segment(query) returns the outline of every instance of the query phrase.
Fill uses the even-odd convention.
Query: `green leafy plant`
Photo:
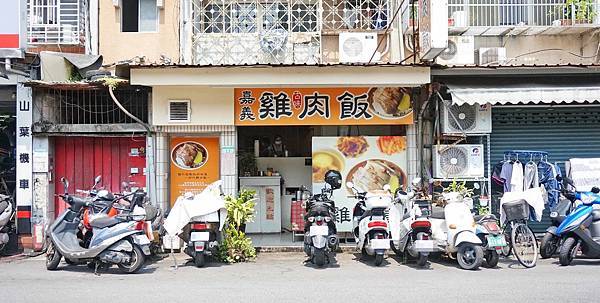
[[[596,12],[594,9],[594,0],[566,0],[565,5],[564,12],[566,17],[570,19],[574,19],[580,21],[590,21],[596,16]]]
[[[482,215],[486,215],[491,214],[490,210],[488,206],[483,206],[479,204],[478,203],[476,207],[477,209],[477,214]]]
[[[453,180],[448,187],[444,188],[444,192],[457,192],[464,198],[468,198],[472,197],[473,193],[473,189],[466,186],[466,181],[459,182],[455,180]]]
[[[245,233],[236,229],[229,225],[225,231],[225,237],[223,243],[219,247],[219,253],[218,251],[219,258],[222,262],[231,263],[245,262],[254,259],[256,256],[256,250],[253,245],[251,239],[247,237]]]
[[[228,213],[228,217],[224,235],[224,242],[219,246],[218,257],[222,262],[230,263],[245,262],[256,257],[256,251],[250,238],[246,236],[242,228],[247,222],[251,222],[254,218],[255,197],[256,192],[252,190],[244,190],[239,193],[238,198],[230,196],[225,197],[225,205]]]
[[[237,230],[248,222],[252,222],[254,218],[255,197],[256,193],[254,190],[249,190],[243,189],[239,194],[237,198],[230,196],[225,197],[225,203],[228,214],[228,224]]]
[[[258,171],[256,158],[253,152],[243,152],[239,154],[239,156],[238,162],[239,162],[240,175],[244,176],[245,175],[251,176],[253,175],[257,175],[257,169]]]

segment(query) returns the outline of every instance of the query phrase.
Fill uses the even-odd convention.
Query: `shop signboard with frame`
[[[176,137],[171,139],[170,144],[170,190],[170,205],[173,206],[178,197],[188,192],[195,194],[199,193],[210,184],[220,179],[220,152],[219,137]]]
[[[412,88],[396,87],[382,87],[372,88],[351,87],[347,88],[259,88],[235,89],[235,125],[240,126],[297,125],[404,125],[413,123],[413,113],[411,100]]]
[[[352,212],[357,200],[347,197],[353,194],[352,189],[346,187],[346,182],[350,181],[354,183],[355,187],[362,191],[382,190],[385,184],[390,184],[392,193],[399,188],[406,189],[407,181],[406,171],[407,165],[406,136],[353,136],[351,137],[312,137],[312,183],[313,193],[320,193],[325,184],[323,178],[327,170],[336,170],[341,172],[342,178],[342,187],[334,192],[332,198],[337,208],[336,223],[339,232],[350,232],[352,228]]]

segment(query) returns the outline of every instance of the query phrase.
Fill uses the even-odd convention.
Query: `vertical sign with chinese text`
[[[171,138],[170,147],[170,166],[171,172],[170,179],[171,187],[170,198],[171,206],[173,206],[177,198],[184,193],[189,192],[196,194],[200,192],[208,185],[220,179],[220,150],[219,137],[178,137],[176,138]]]
[[[355,87],[348,88],[302,88],[292,89],[288,88],[278,89],[261,88],[243,89],[235,89],[235,124],[239,126],[282,125],[392,125],[413,124],[413,116],[411,100],[412,88],[390,87],[362,88]]]
[[[32,119],[32,97],[31,88],[26,87],[20,83],[17,86],[16,123],[16,200],[17,206],[31,207],[32,203],[32,135],[31,131]]]

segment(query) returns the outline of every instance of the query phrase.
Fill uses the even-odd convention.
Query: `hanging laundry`
[[[521,192],[525,189],[523,187],[524,183],[523,178],[523,166],[521,162],[517,160],[513,164],[512,175],[510,180],[510,186],[511,192]]]
[[[542,215],[544,208],[544,202],[542,189],[539,187],[537,188],[533,188],[520,192],[511,192],[505,193],[502,197],[500,201],[500,216],[501,222],[505,222],[505,215],[501,204],[508,202],[515,201],[522,199],[526,200],[528,204],[532,207],[533,211],[533,216],[539,223],[542,219]]]
[[[512,177],[513,165],[510,161],[506,161],[502,166],[500,177],[503,181],[503,186],[504,192],[510,192],[511,190],[511,183]]]
[[[535,188],[539,187],[538,167],[536,163],[532,161],[530,161],[525,165],[524,170],[524,190],[526,190],[530,188]]]

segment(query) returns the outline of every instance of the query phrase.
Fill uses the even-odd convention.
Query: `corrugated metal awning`
[[[540,104],[563,103],[579,103],[594,102],[600,100],[600,85],[584,85],[580,86],[566,85],[520,85],[514,84],[497,86],[487,85],[457,85],[447,84],[448,90],[452,97],[452,103],[458,105],[467,104],[471,105],[476,104],[484,104],[489,103],[493,105],[516,104]]]

